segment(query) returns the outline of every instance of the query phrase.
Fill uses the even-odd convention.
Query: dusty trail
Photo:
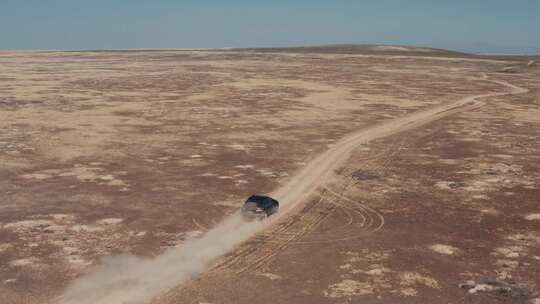
[[[462,110],[474,108],[484,104],[477,99],[514,94],[520,94],[528,92],[528,90],[511,84],[505,81],[495,80],[488,80],[487,74],[483,74],[479,80],[491,81],[511,89],[510,91],[483,94],[466,97],[452,103],[446,104],[421,111],[374,126],[349,135],[336,143],[327,151],[313,160],[298,174],[291,179],[282,187],[271,194],[275,197],[282,203],[283,207],[281,211],[287,211],[295,205],[294,202],[300,202],[308,196],[317,188],[323,184],[332,173],[332,171],[338,167],[349,157],[349,153],[357,146],[378,138],[384,137],[407,130],[412,129],[456,112]],[[281,216],[287,212],[280,212]]]
[[[106,258],[102,264],[74,282],[67,289],[59,302],[66,304],[139,304],[146,303],[156,296],[205,270],[208,264],[220,256],[230,251],[237,245],[253,236],[263,228],[274,223],[296,207],[326,181],[333,171],[345,162],[354,148],[372,140],[417,127],[465,109],[472,109],[484,104],[477,99],[514,94],[520,94],[529,91],[504,81],[488,80],[486,74],[476,80],[490,81],[501,85],[511,90],[500,92],[470,96],[451,103],[438,106],[379,124],[352,134],[335,143],[329,150],[312,160],[309,164],[283,186],[272,193],[281,203],[281,212],[272,221],[244,223],[237,212],[199,238],[187,241],[178,247],[170,249],[154,259],[143,259],[128,255]]]

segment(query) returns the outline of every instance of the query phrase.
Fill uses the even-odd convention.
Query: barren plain
[[[510,92],[507,83],[523,89],[521,93],[478,98],[479,103],[458,108],[429,123],[359,145],[341,167],[304,201],[265,230],[211,263],[208,270],[154,299],[153,303],[527,303],[540,296],[540,66],[533,60],[518,58],[471,58],[429,50],[411,52],[404,48],[387,53],[374,50],[368,54],[310,51],[209,50],[102,52],[0,52],[0,303],[56,303],[67,286],[109,255],[128,253],[150,258],[203,234],[240,207],[244,199],[252,193],[272,193],[323,152],[349,134],[473,96]]]

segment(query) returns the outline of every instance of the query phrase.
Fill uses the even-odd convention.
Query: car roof
[[[268,196],[260,195],[252,195],[247,199],[246,203],[253,202],[259,204],[257,205],[263,204],[261,205],[266,205],[270,204],[274,202],[277,204],[279,204],[276,200]]]

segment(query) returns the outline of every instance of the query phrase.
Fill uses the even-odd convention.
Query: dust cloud
[[[157,257],[149,259],[126,254],[104,258],[101,264],[90,270],[88,274],[74,281],[66,290],[60,301],[64,304],[139,304],[146,303],[156,296],[201,273],[211,261],[231,250],[236,245],[245,240],[265,226],[270,223],[266,222],[245,222],[238,211],[199,238],[188,240],[176,247],[169,249]]]

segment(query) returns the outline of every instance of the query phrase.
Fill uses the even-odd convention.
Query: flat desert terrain
[[[352,49],[182,50],[51,52],[0,52],[0,303],[18,304],[103,303],[118,304],[239,303],[540,303],[540,63],[535,58],[475,56],[429,49],[375,46],[360,51]],[[247,197],[254,193],[271,194],[283,202],[280,214],[253,228],[230,224]]]

